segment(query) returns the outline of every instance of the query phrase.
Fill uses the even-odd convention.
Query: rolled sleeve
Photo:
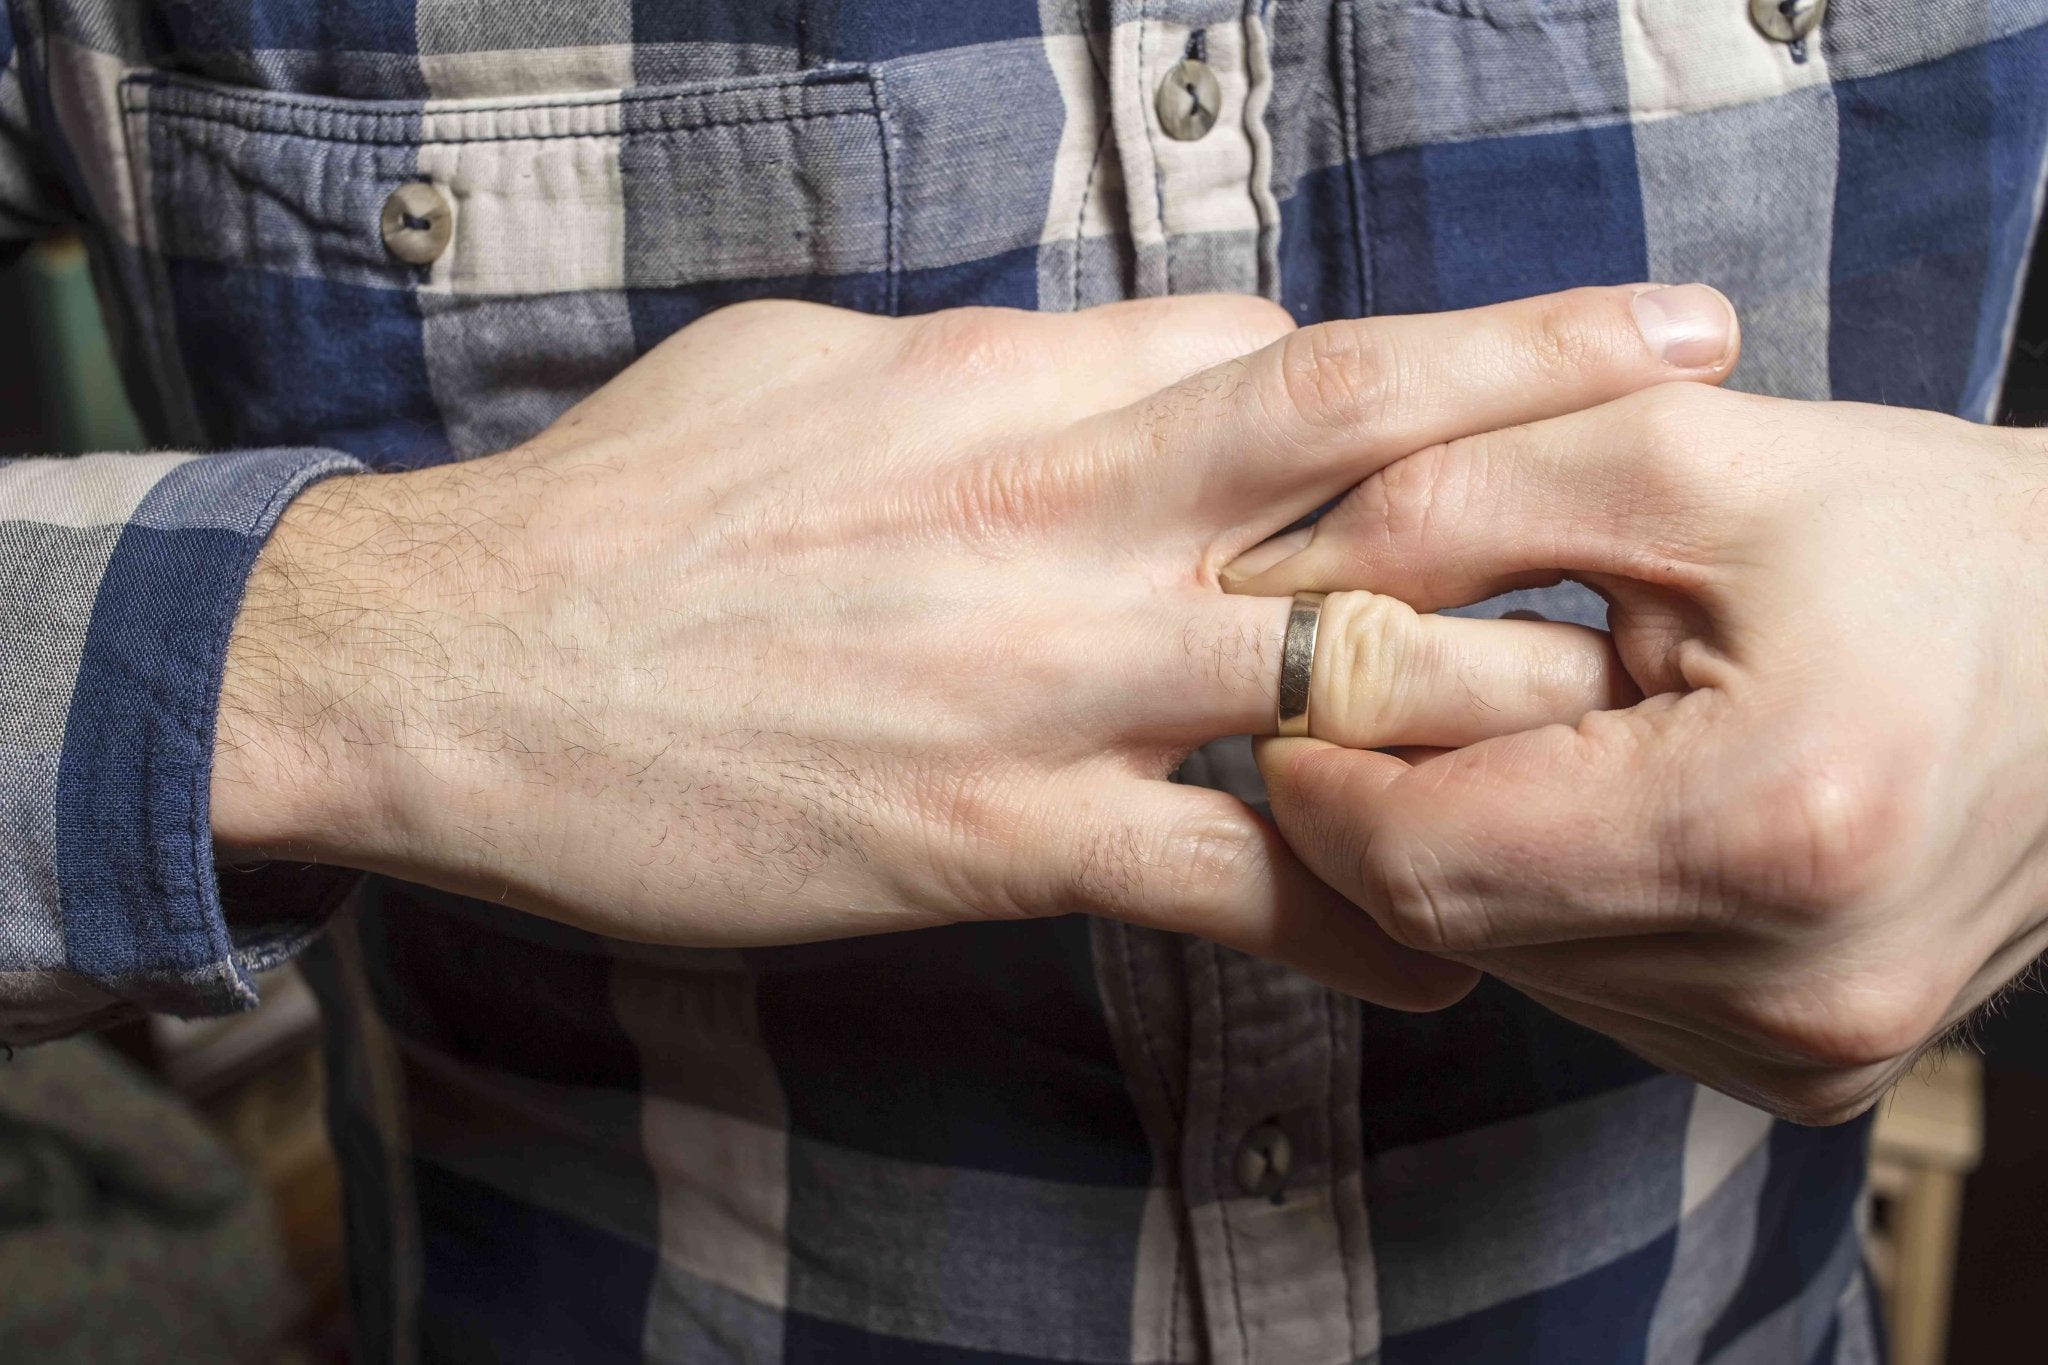
[[[54,1036],[140,1009],[190,1015],[227,1013],[256,1003],[249,973],[287,957],[318,926],[274,919],[232,933],[215,882],[209,800],[216,711],[227,642],[256,553],[288,502],[311,482],[362,467],[334,451],[290,449],[203,456],[162,454],[0,462],[0,1040],[19,1042]]]

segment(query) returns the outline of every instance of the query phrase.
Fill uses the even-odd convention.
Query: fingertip
[[[1361,783],[1375,790],[1388,784],[1410,766],[1396,756],[1375,750],[1353,749],[1319,739],[1300,737],[1268,737],[1254,740],[1254,756],[1272,794],[1284,789],[1289,795],[1305,795],[1312,799],[1334,799],[1349,792],[1356,794]]]
[[[1717,289],[1700,282],[1671,286],[1648,286],[1637,291],[1630,300],[1631,311],[1642,339],[1656,357],[1673,369],[1700,371],[1708,375],[1724,375],[1732,369],[1740,344],[1740,323],[1731,301]]]
[[[1249,595],[1275,595],[1253,591],[1252,584],[1274,572],[1308,548],[1314,536],[1314,527],[1302,527],[1274,537],[1251,548],[1219,572],[1219,584],[1228,592]]]
[[[1407,989],[1398,1000],[1374,1002],[1412,1013],[1431,1013],[1440,1011],[1461,1002],[1476,986],[1481,976],[1479,971],[1463,964],[1396,945],[1399,954],[1392,963],[1402,976]]]
[[[1363,951],[1359,963],[1332,970],[1327,964],[1311,971],[1314,976],[1330,989],[1380,1007],[1411,1013],[1432,1013],[1453,1006],[1468,995],[1481,975],[1475,969],[1444,959],[1431,957],[1385,940]]]
[[[1297,902],[1296,931],[1280,956],[1333,990],[1383,1007],[1416,1013],[1434,1012],[1455,1004],[1472,990],[1480,974],[1472,967],[1398,943],[1354,901],[1303,869],[1306,890]]]
[[[1253,740],[1254,757],[1270,792],[1282,786],[1294,787],[1297,767],[1305,758],[1314,753],[1337,748],[1334,744],[1317,739],[1301,737],[1264,737]]]

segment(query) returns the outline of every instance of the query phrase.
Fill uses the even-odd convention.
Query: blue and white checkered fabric
[[[1799,51],[1764,39],[1733,0],[13,0],[0,87],[0,233],[19,238],[69,220],[87,234],[133,387],[159,441],[212,456],[146,455],[0,466],[0,1013],[8,1037],[40,1037],[133,1005],[197,1013],[247,1003],[247,969],[293,951],[315,923],[231,939],[213,889],[204,787],[223,638],[252,555],[282,503],[315,477],[480,455],[522,440],[673,330],[730,300],[780,294],[893,313],[973,303],[1066,310],[1116,298],[1218,289],[1268,293],[1303,319],[1450,308],[1592,282],[1707,279],[1744,312],[1743,388],[1987,414],[1997,392],[2048,143],[2048,0],[1839,0]],[[637,949],[412,887],[365,882],[306,961],[330,1007],[335,1134],[346,1165],[361,1360],[891,1362],[1866,1362],[1880,1354],[1859,1257],[1864,1129],[1798,1130],[1678,1080],[1492,986],[1437,1017],[1382,1013],[1206,944],[1079,921],[981,926],[747,954]],[[378,236],[383,198],[411,179],[431,180],[453,205],[453,243],[428,267],[395,261]],[[1164,135],[1152,92],[1193,40],[1221,79],[1222,119],[1198,142]],[[1270,1124],[1292,1148],[1278,1197],[1239,1187],[1239,1143]],[[1242,753],[1202,756],[1195,779],[1230,780]]]

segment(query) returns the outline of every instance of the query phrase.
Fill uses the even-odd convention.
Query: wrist
[[[361,475],[328,480],[305,491],[280,518],[251,572],[226,653],[217,715],[211,792],[214,845],[225,858],[287,858],[371,868],[388,863],[401,825],[390,757],[411,708],[405,696],[411,670],[400,666],[397,645],[407,638],[405,584],[392,570],[394,550],[415,542],[404,533],[397,485],[418,475]]]

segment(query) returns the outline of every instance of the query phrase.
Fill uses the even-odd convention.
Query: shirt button
[[[1276,1122],[1269,1120],[1249,1130],[1237,1151],[1235,1171],[1239,1185],[1244,1194],[1280,1200],[1291,1168],[1292,1153],[1291,1142],[1286,1133]]]
[[[1198,141],[1212,129],[1220,113],[1221,91],[1216,75],[1207,63],[1191,57],[1178,62],[1167,72],[1158,89],[1155,104],[1162,128],[1173,140]]]
[[[431,264],[443,253],[452,236],[452,213],[446,200],[438,189],[430,183],[416,181],[402,184],[389,195],[382,208],[380,224],[383,243],[394,258],[408,265],[423,266]]]
[[[1756,28],[1767,37],[1779,42],[1790,44],[1801,42],[1821,23],[1829,0],[1749,0],[1750,15]]]

